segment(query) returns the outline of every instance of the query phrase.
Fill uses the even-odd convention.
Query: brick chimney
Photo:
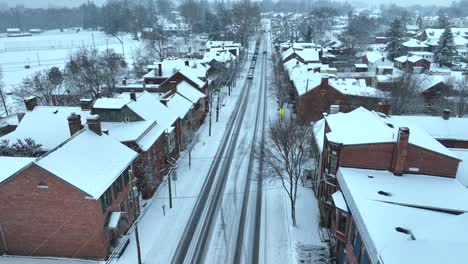
[[[87,123],[89,130],[90,130],[99,135],[102,135],[101,123],[100,116],[98,115],[91,115],[87,117]]]
[[[321,86],[322,89],[327,87],[325,86],[328,86],[328,79],[329,81],[328,75],[322,75],[321,82],[320,86]]]
[[[402,175],[404,171],[406,164],[407,154],[409,142],[409,135],[410,133],[409,128],[405,127],[400,127],[398,132],[398,136],[394,151],[392,166],[393,173],[396,175]]]
[[[122,80],[122,85],[127,85],[127,79],[126,78]]]
[[[163,75],[162,72],[162,63],[158,63],[158,76],[162,76]]]
[[[81,116],[76,114],[77,113],[71,113],[69,117],[68,115],[67,121],[68,120],[70,135],[72,136],[77,132],[82,129],[81,120]]]
[[[187,66],[189,66],[189,61],[187,59],[185,62],[185,66],[189,67]]]
[[[31,96],[25,99],[24,100],[25,106],[27,111],[31,111],[36,107],[38,103],[37,102],[37,97],[35,96]]]
[[[448,109],[444,109],[442,115],[442,117],[444,120],[448,120],[450,117],[451,111]]]
[[[379,102],[377,106],[377,112],[380,112],[386,115],[389,115],[391,111],[391,106],[389,102],[387,101],[381,101],[383,102]]]
[[[82,111],[88,111],[92,110],[92,99],[80,99],[80,106]]]
[[[136,99],[136,95],[135,91],[132,90],[130,93],[130,99],[134,101],[138,100]]]

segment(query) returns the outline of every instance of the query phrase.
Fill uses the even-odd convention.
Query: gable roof
[[[12,157],[0,156],[0,184],[30,164],[35,160],[35,158],[23,157]]]
[[[197,103],[200,99],[206,97],[205,94],[202,93],[187,82],[185,81],[183,81],[177,85],[177,92],[186,98],[193,103]]]
[[[105,134],[99,135],[87,129],[78,132],[72,137],[57,148],[48,153],[33,163],[41,167],[86,193],[96,200],[103,194],[130,164],[136,158],[138,154],[115,139]]]
[[[27,111],[25,115],[19,124],[16,130],[2,137],[1,139],[7,139],[14,142],[18,139],[32,138],[37,144],[41,144],[43,150],[48,150],[52,149],[70,137],[70,132],[67,118],[73,113],[80,115],[82,124],[86,123],[86,118],[90,113],[90,111],[82,111],[80,107],[52,106],[37,106],[31,111]]]
[[[409,143],[419,147],[457,159],[459,158],[417,125],[405,122],[376,112],[367,110],[362,106],[348,113],[339,113],[326,116],[325,119],[331,131],[326,133],[326,137],[329,141],[346,145],[381,143],[393,143],[397,141],[398,131],[400,127],[408,127],[410,130]]]

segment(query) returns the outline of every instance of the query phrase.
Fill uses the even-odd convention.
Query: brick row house
[[[453,263],[465,258],[459,250],[468,244],[466,236],[455,235],[465,228],[468,209],[468,190],[465,186],[468,182],[468,170],[461,161],[468,159],[468,151],[449,149],[445,146],[454,146],[452,142],[443,142],[447,138],[458,138],[462,143],[466,140],[461,133],[463,119],[451,122],[458,125],[456,132],[450,133],[449,121],[453,118],[441,117],[427,117],[431,122],[423,126],[419,126],[426,117],[396,117],[361,108],[348,113],[329,114],[314,124],[315,150],[320,153],[313,188],[318,199],[321,216],[321,225],[330,229],[332,250],[337,263]]]
[[[14,143],[17,139],[31,138],[41,146],[39,158],[18,158],[0,157],[4,164],[19,164],[8,170],[3,170],[0,179],[0,200],[4,206],[2,210],[9,213],[0,217],[1,229],[5,238],[0,246],[0,253],[12,254],[100,259],[106,259],[119,237],[126,232],[138,213],[139,209],[138,198],[141,193],[143,199],[150,198],[153,194],[189,139],[184,134],[185,121],[190,123],[192,129],[198,129],[205,115],[204,102],[205,95],[184,81],[166,93],[167,98],[146,92],[140,93],[124,93],[115,98],[99,98],[95,101],[83,99],[80,107],[50,106],[40,106],[34,97],[28,98],[25,102],[27,110],[16,130],[0,138]],[[102,193],[90,192],[99,185],[100,178],[107,179]],[[34,203],[27,203],[27,199],[21,193],[38,193]],[[131,159],[125,160],[120,159],[121,154],[132,153]],[[35,217],[19,221],[27,212]],[[19,199],[13,203],[3,201],[11,201],[10,195]],[[50,192],[42,191],[46,197],[37,192],[47,188]],[[26,237],[31,243],[19,243]],[[35,212],[40,208],[44,209],[44,214]],[[61,201],[71,201],[66,207]],[[49,240],[43,237],[55,233]],[[21,210],[11,205],[22,205]],[[97,172],[88,171],[88,165]],[[46,215],[57,216],[56,220]],[[43,221],[40,226],[36,221]],[[77,235],[78,230],[84,231]]]
[[[307,123],[319,120],[324,112],[329,112],[332,106],[344,112],[350,111],[362,105],[373,108],[385,95],[383,92],[372,87],[367,86],[365,80],[347,79],[336,78],[332,75],[309,71],[303,66],[299,65],[290,72],[291,86],[291,93],[293,94],[297,116],[302,122]]]
[[[133,188],[132,162],[137,157],[137,153],[101,131],[99,127],[99,117],[90,115],[87,120],[88,126],[77,131],[71,126],[72,136],[37,158],[0,157],[1,170],[0,175],[0,219],[1,231],[0,254],[39,256],[55,256],[77,258],[105,259],[117,239],[126,232],[139,213],[139,203]]]

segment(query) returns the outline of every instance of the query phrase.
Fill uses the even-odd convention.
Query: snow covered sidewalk
[[[297,223],[296,227],[292,227],[291,212],[289,199],[282,186],[280,180],[267,180],[264,184],[263,194],[262,215],[261,245],[259,254],[260,258],[259,263],[299,263],[297,259],[298,252],[296,251],[297,243],[305,245],[322,246],[327,246],[321,242],[319,232],[319,210],[317,202],[312,189],[300,186],[298,186],[298,190],[296,206],[296,211]]]

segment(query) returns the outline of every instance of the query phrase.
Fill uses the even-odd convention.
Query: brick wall
[[[330,106],[336,104],[340,106],[340,112],[348,112],[353,110],[360,106],[363,106],[369,109],[374,109],[379,99],[366,97],[346,96],[330,86],[325,84],[322,84],[301,96],[295,96],[296,106],[298,118],[305,123],[309,123],[312,121],[316,121],[322,118],[324,112],[329,112]]]
[[[0,251],[8,254],[92,258],[101,259],[107,256],[109,244],[107,239],[108,235],[104,227],[106,218],[102,212],[100,200],[86,199],[85,193],[66,183],[36,165],[32,166],[10,180],[0,185],[0,221],[7,245],[8,251],[2,243],[0,243]],[[47,183],[48,188],[38,188],[38,183]]]

